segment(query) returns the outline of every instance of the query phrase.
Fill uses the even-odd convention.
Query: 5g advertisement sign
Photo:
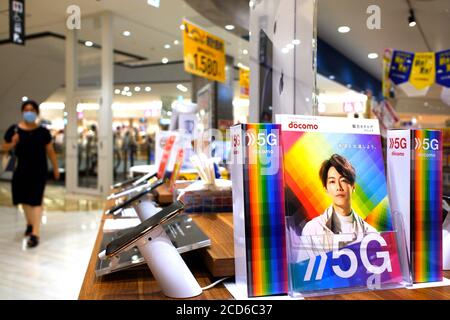
[[[394,232],[385,232],[381,233],[371,233],[367,234],[348,246],[343,245],[353,240],[351,234],[342,234],[330,236],[303,236],[298,239],[295,248],[291,248],[291,254],[299,253],[296,258],[297,262],[290,264],[292,284],[291,290],[295,292],[302,292],[317,291],[327,289],[336,289],[362,287],[369,289],[378,289],[387,285],[402,282],[402,275],[400,261]],[[327,240],[332,250],[330,251],[323,245]]]

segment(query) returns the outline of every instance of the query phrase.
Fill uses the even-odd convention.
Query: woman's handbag
[[[15,154],[15,150],[13,149],[12,149],[5,155],[4,156],[2,160],[2,166],[3,172],[14,172],[15,169],[17,165],[17,158]],[[18,129],[16,125],[14,129],[14,134],[16,134],[18,133]]]

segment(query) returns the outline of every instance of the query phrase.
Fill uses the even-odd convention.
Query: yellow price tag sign
[[[240,78],[239,76],[240,82],[240,97],[243,98],[248,98],[250,93],[250,70],[248,69],[240,68]]]
[[[189,73],[215,81],[225,82],[226,78],[225,73],[225,66],[226,62],[225,53],[225,44],[224,40],[209,33],[185,20],[183,20],[184,29],[183,33],[184,45],[184,63],[185,71]]]
[[[421,90],[429,87],[434,84],[435,80],[435,53],[431,52],[422,52],[420,53],[415,53],[413,64],[409,81],[416,89]]]

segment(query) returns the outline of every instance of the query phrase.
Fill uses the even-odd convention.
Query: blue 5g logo
[[[254,132],[247,132],[246,134],[247,146],[254,146],[255,144],[261,147],[266,145],[273,146],[277,145],[277,136],[273,133],[260,132],[257,134]]]

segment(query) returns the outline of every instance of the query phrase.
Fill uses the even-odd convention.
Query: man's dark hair
[[[333,154],[329,159],[324,161],[321,166],[319,173],[320,178],[324,188],[326,188],[328,175],[328,172],[331,167],[334,167],[340,175],[346,178],[353,187],[356,177],[356,172],[354,168],[348,160],[341,156],[337,154]]]
[[[24,102],[23,102],[21,107],[21,111],[23,112],[26,106],[31,105],[34,110],[38,116],[40,114],[40,110],[39,105],[36,101],[32,100],[28,100]]]

